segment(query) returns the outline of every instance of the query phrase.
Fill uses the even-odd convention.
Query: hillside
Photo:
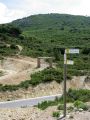
[[[35,15],[25,18],[18,20],[12,22],[12,24],[19,27],[23,29],[23,34],[31,38],[33,38],[30,40],[31,44],[37,45],[34,47],[40,48],[38,49],[40,50],[36,49],[40,52],[44,46],[44,50],[46,48],[45,47],[49,49],[49,53],[51,48],[56,46],[61,47],[68,47],[66,46],[73,47],[83,47],[87,46],[86,47],[90,46],[90,35],[89,37],[90,31],[90,17],[78,16],[69,15],[57,14],[47,14],[43,15]],[[32,43],[32,39],[33,39],[33,42],[35,43]],[[28,46],[31,47],[33,46]],[[48,48],[47,46],[48,44]],[[33,49],[32,47],[31,49]],[[45,52],[47,51],[43,51]]]
[[[12,22],[12,23],[0,26],[0,53],[5,56],[8,55],[13,55],[18,54],[18,50],[17,45],[21,45],[23,49],[22,50],[20,53],[22,55],[35,57],[40,56],[51,56],[55,57],[54,62],[57,62],[59,67],[63,67],[63,59],[64,49],[67,48],[79,48],[80,50],[80,54],[79,56],[77,55],[68,56],[69,59],[74,59],[75,63],[76,64],[72,67],[70,67],[70,71],[71,73],[72,71],[74,72],[78,70],[83,70],[85,75],[86,71],[90,71],[90,63],[89,65],[90,59],[90,17],[80,16],[69,15],[63,14],[43,14],[45,15],[39,14],[41,15],[35,15],[21,19]],[[8,44],[12,46],[10,47],[8,47],[7,49]],[[75,69],[73,70],[71,70],[71,69]]]
[[[89,65],[90,57],[90,17],[80,16],[69,15],[63,14],[47,14],[43,15],[35,15],[21,19],[17,20],[12,22],[13,25],[20,27],[23,31],[22,35],[28,37],[27,41],[25,38],[24,45],[25,49],[22,52],[23,55],[28,55],[36,57],[37,56],[54,56],[56,61],[60,61],[59,64],[60,67],[62,64],[64,49],[65,48],[78,48],[80,49],[80,53],[79,57],[73,56],[71,57],[70,55],[70,59],[74,59],[76,64],[75,69],[84,70],[84,69],[89,70],[90,70],[90,63]]]
[[[59,29],[63,27],[68,27],[68,28],[72,27],[79,28],[86,28],[88,27],[89,29],[90,25],[90,17],[81,16],[77,16],[66,14],[41,14],[37,15],[34,15],[21,19],[16,20],[12,22],[13,24],[23,28],[41,29],[50,28],[48,27],[53,28],[59,28]]]

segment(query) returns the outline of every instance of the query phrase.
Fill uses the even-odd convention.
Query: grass
[[[54,111],[52,116],[58,118],[60,116],[60,112],[56,111],[55,113]]]
[[[70,102],[75,104],[77,103],[78,104],[77,102],[75,103],[74,102],[78,100],[78,101],[82,101],[80,103],[86,102],[90,102],[90,90],[87,90],[83,89],[77,90],[69,89],[69,91],[67,93],[67,103],[71,103]],[[57,98],[53,101],[48,101],[42,102],[40,105],[39,103],[37,107],[42,110],[43,110],[50,106],[54,106],[59,105],[58,108],[58,109],[62,110],[60,109],[63,109],[63,95],[61,98]],[[81,108],[82,106],[84,110],[85,108],[87,107],[81,104]]]

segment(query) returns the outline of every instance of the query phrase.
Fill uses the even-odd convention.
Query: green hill
[[[31,27],[29,28],[36,29],[41,29],[50,28],[48,27],[53,28],[59,28],[59,29],[63,27],[72,28],[72,27],[79,28],[86,28],[88,27],[89,29],[90,25],[90,17],[81,16],[77,16],[65,14],[40,14],[38,15],[32,15],[32,16],[17,20],[12,22],[14,24],[19,26],[23,28],[23,27],[26,28]]]
[[[18,29],[22,29],[21,30],[20,34],[15,36],[11,35],[7,31],[4,33],[1,32],[2,30],[0,32],[0,36],[5,36],[1,38],[0,39],[1,44],[3,40],[4,43],[15,44],[19,44],[23,46],[23,49],[21,53],[23,55],[31,56],[35,57],[40,56],[51,56],[55,57],[55,61],[57,62],[59,67],[63,65],[63,57],[64,49],[67,48],[79,48],[80,50],[80,55],[77,57],[76,55],[68,56],[69,59],[74,59],[75,63],[75,64],[72,69],[77,70],[81,70],[90,71],[90,17],[81,16],[77,16],[64,14],[43,14],[45,15],[39,14],[41,15],[33,15],[22,19],[16,20],[9,24],[0,26],[0,28],[3,26],[8,26],[7,29],[8,29],[9,26],[15,26],[16,28],[19,27]],[[72,67],[70,67],[70,71],[72,68]]]
[[[39,47],[41,51],[42,48],[46,49],[47,47],[50,51],[50,48],[57,46],[62,47],[90,47],[90,17],[78,16],[59,14],[48,14],[42,15],[42,14],[40,15],[35,15],[12,22],[12,24],[21,28],[22,30],[23,28],[23,35],[25,35],[31,38],[31,37],[36,39],[32,40],[36,42],[33,44],[37,44],[37,47]]]
[[[27,46],[29,49],[30,50],[35,51],[34,54],[36,51],[36,56],[39,52],[40,55],[46,55],[50,53],[50,55],[51,55],[54,48],[60,48],[75,47],[82,48],[80,49],[86,48],[90,48],[90,17],[81,16],[77,16],[64,14],[42,14],[38,15],[32,15],[32,16],[17,20],[12,22],[12,24],[21,28],[22,30],[23,28],[23,35],[28,37],[29,38]]]

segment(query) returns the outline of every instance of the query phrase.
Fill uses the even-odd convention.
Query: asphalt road
[[[56,97],[61,97],[61,94],[56,94],[58,95],[46,96],[34,98],[25,99],[12,101],[2,102],[0,102],[0,108],[10,108],[23,107],[28,107],[36,105],[38,105],[38,103],[40,103],[44,101],[47,101],[51,100],[51,101],[55,100]]]

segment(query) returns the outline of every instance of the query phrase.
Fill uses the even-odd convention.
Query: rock
[[[77,110],[80,112],[82,112],[84,110],[81,108]]]
[[[74,111],[77,112],[79,110],[76,108],[74,108]]]

